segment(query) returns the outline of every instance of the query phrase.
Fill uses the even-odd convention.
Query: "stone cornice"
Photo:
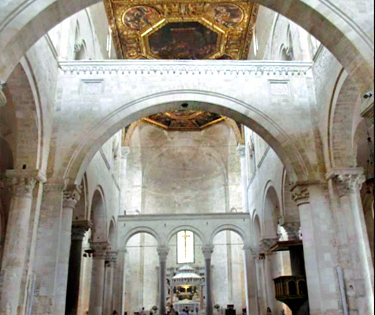
[[[80,74],[122,74],[126,75],[131,74],[182,74],[231,75],[267,75],[271,74],[284,75],[304,75],[313,67],[311,62],[270,61],[228,60],[133,60],[114,60],[92,61],[59,61],[59,67],[63,73]]]

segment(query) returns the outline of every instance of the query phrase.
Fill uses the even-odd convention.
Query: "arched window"
[[[297,290],[295,281],[290,281],[289,280],[288,285],[289,296],[293,295],[297,295]]]
[[[190,231],[181,231],[177,233],[177,262],[178,264],[187,263],[194,263],[194,233]]]

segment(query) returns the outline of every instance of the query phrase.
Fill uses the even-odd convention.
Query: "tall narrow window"
[[[187,263],[193,263],[194,261],[194,233],[190,231],[181,231],[177,233],[177,262],[178,264]]]

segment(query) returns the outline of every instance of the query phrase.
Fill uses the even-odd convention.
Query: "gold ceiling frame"
[[[149,58],[158,59],[158,57],[151,53],[149,42],[149,36],[150,36],[165,26],[169,23],[188,22],[197,22],[201,24],[217,34],[218,38],[216,45],[216,51],[207,58],[211,59],[215,59],[221,56],[225,53],[226,35],[226,31],[221,28],[203,17],[193,17],[189,18],[183,17],[170,17],[168,18],[163,18],[150,27],[143,31],[143,33],[141,29],[140,42],[141,49],[143,54]]]
[[[185,22],[192,21],[200,23],[215,33],[220,34],[221,40],[218,48],[220,49],[207,58],[212,59],[224,56],[229,56],[233,59],[247,59],[253,34],[253,28],[255,24],[259,7],[259,4],[253,3],[246,0],[207,0],[203,1],[179,0],[104,0],[105,8],[109,23],[112,30],[112,37],[118,59],[133,59],[156,58],[144,53],[146,49],[149,51],[148,36],[169,22]],[[140,6],[147,6],[156,10],[160,15],[160,19],[152,21],[152,25],[147,25],[140,30],[136,31],[130,29],[124,25],[123,17],[125,12],[131,8],[139,7]],[[234,26],[228,27],[215,21],[208,13],[207,8],[214,4],[231,5],[236,5],[242,12],[242,19]],[[144,45],[146,41],[148,46]]]

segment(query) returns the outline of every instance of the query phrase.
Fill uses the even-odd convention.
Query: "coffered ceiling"
[[[118,59],[247,59],[248,52],[252,37],[253,27],[256,20],[258,5],[248,1],[234,1],[212,0],[207,1],[165,0],[158,1],[154,0],[119,0],[105,0],[105,6]]]

